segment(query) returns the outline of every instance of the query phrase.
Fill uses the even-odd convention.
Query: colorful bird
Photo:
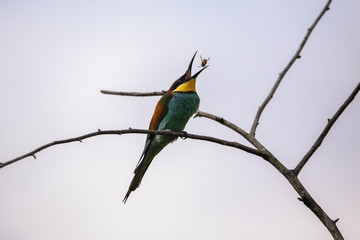
[[[196,92],[196,78],[206,67],[203,68],[191,77],[191,70],[194,58],[195,59],[196,51],[187,70],[184,75],[183,75],[173,83],[169,89],[160,99],[157,104],[149,126],[149,130],[161,130],[182,131],[189,119],[198,109],[200,100]],[[139,161],[134,171],[135,176],[133,177],[128,190],[123,200],[125,204],[130,194],[138,188],[144,175],[155,156],[168,144],[174,141],[178,137],[170,136],[148,134],[146,140],[144,149]]]

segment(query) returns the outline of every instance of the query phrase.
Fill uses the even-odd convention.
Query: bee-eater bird
[[[200,100],[196,92],[196,78],[206,67],[203,68],[191,77],[191,70],[194,58],[195,58],[196,52],[193,57],[186,72],[172,84],[168,91],[161,97],[157,104],[149,126],[149,130],[161,130],[182,131],[189,119],[197,110],[199,106]],[[174,141],[178,137],[172,136],[148,134],[146,140],[144,149],[139,161],[134,171],[135,176],[133,177],[128,190],[123,200],[125,204],[130,194],[138,188],[144,175],[155,156],[168,144]]]

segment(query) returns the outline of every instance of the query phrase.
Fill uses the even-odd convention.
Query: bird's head
[[[202,68],[202,69],[192,76],[191,75],[191,70],[194,58],[195,58],[197,52],[196,51],[190,63],[186,72],[178,79],[173,83],[169,90],[179,92],[196,92],[196,87],[195,89],[196,82],[196,78],[207,66]]]

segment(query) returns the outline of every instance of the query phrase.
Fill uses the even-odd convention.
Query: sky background
[[[200,110],[222,116],[248,131],[257,110],[282,70],[293,55],[309,27],[325,4],[326,0],[276,1],[80,1],[16,1],[1,0],[0,5],[0,111],[0,162],[7,161],[52,141],[74,137],[102,129],[147,128],[158,97],[139,98],[102,95],[100,89],[119,91],[156,91],[166,89],[185,71],[195,51],[204,57],[210,57],[209,66],[198,78],[197,90],[201,99]],[[99,136],[86,140],[52,147],[36,154],[37,160],[28,158],[0,170],[0,237],[7,240],[150,239],[331,239],[331,235],[311,211],[297,200],[298,195],[286,180],[264,160],[238,150],[195,140],[179,140],[165,148],[155,159],[144,178],[141,186],[130,197],[125,205],[121,202],[127,190],[145,141],[145,135],[136,134],[120,136]],[[293,168],[312,145],[330,118],[359,82],[360,30],[360,2],[356,0],[334,0],[329,11],[318,25],[301,55],[289,72],[262,116],[256,137],[288,168]],[[340,218],[338,226],[346,239],[360,239],[360,177],[359,144],[360,100],[359,95],[337,121],[321,146],[301,172],[299,178],[314,198],[333,219]],[[189,120],[186,131],[245,143],[241,137],[213,121],[203,118]],[[200,60],[198,55],[192,71],[197,71]]]

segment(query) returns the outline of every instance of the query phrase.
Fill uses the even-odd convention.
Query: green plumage
[[[196,78],[206,67],[203,68],[191,77],[191,67],[196,54],[195,53],[185,74],[175,81],[170,88],[157,103],[152,119],[151,118],[149,129],[154,130],[161,130],[182,131],[190,118],[198,109],[200,101],[195,89]],[[155,135],[148,134],[145,144],[143,152],[137,165],[134,171],[135,175],[132,180],[123,201],[125,203],[133,190],[139,187],[143,177],[155,156],[167,145],[175,140],[177,137],[161,135]]]
[[[174,92],[172,98],[169,103],[167,112],[163,119],[160,123],[158,129],[161,130],[169,129],[173,131],[182,131],[187,123],[189,119],[197,110],[199,106],[200,100],[196,92]],[[156,137],[169,137],[167,136],[160,136],[160,135]]]
[[[199,106],[200,100],[198,96],[195,92],[174,92],[172,97],[168,104],[167,108],[166,113],[157,130],[163,130],[182,131],[190,118],[197,110]],[[129,189],[124,199],[124,203],[126,201],[132,191],[134,191],[139,185],[144,175],[155,156],[168,144],[176,139],[176,137],[170,136],[160,135],[156,135],[153,139],[149,138],[147,139],[142,157],[143,157],[134,171],[135,175],[129,187]]]

